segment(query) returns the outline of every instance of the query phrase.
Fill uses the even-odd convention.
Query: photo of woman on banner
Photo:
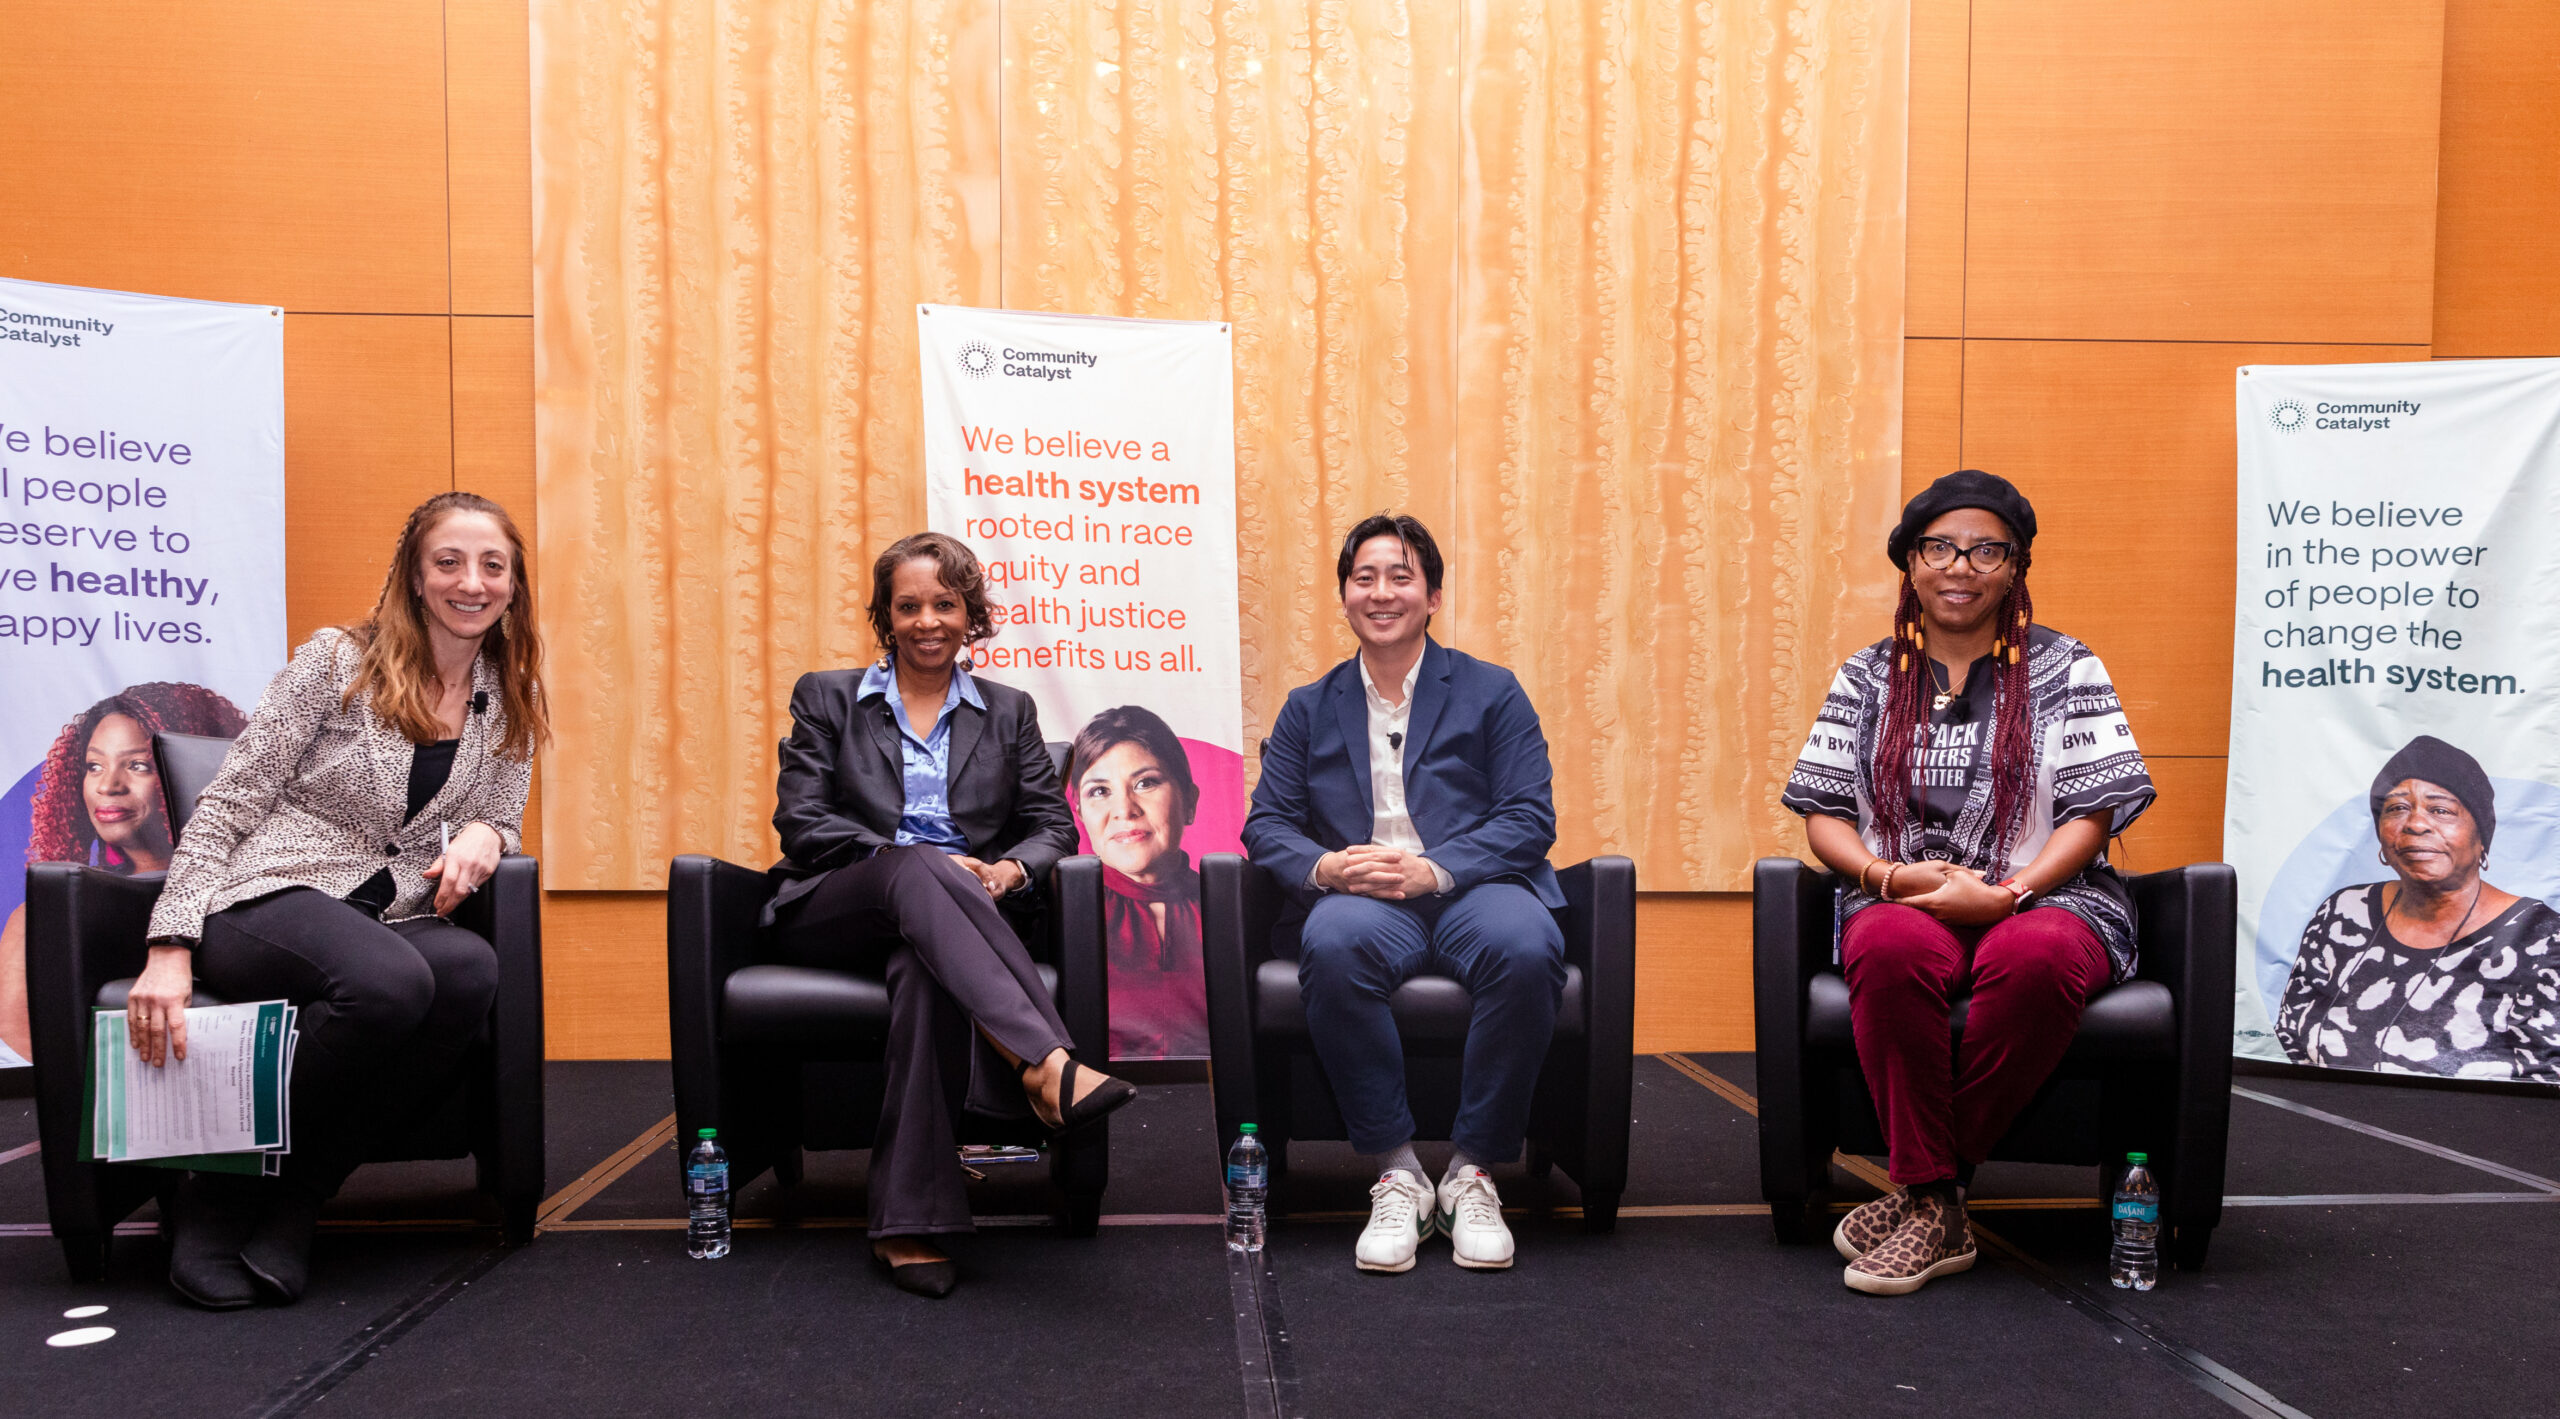
[[[2541,901],[2499,889],[2484,877],[2498,823],[2492,780],[2472,755],[2431,735],[2413,738],[2380,769],[2368,793],[2380,860],[2394,879],[2347,886],[2323,900],[2307,924],[2276,1020],[2277,1040],[2295,1062],[2332,1067],[2481,1079],[2530,1079],[2560,1083],[2560,914]]]
[[[1194,1058],[1208,1055],[1198,874],[1183,847],[1185,830],[1196,821],[1201,794],[1182,742],[1162,717],[1140,706],[1123,706],[1098,713],[1076,736],[1068,757],[1066,783],[1069,799],[1089,847],[1104,863],[1113,1059]]]
[[[63,727],[44,760],[32,798],[27,862],[78,862],[122,875],[166,870],[174,848],[151,739],[157,732],[236,736],[246,722],[243,713],[223,695],[202,686],[175,681],[137,683],[96,703]],[[23,1064],[30,1048],[25,967],[25,908],[22,901],[10,910],[0,936],[0,1068]]]

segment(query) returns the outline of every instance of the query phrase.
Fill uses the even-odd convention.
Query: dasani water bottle
[[[2147,1155],[2139,1151],[2127,1154],[2127,1168],[2114,1193],[2112,1205],[2113,1242],[2110,1261],[2110,1279],[2115,1287],[2149,1291],[2156,1285],[2159,1224],[2159,1191],[2155,1180],[2146,1167]]]
[[[716,1128],[703,1128],[698,1131],[699,1141],[686,1160],[685,1174],[689,1211],[687,1249],[693,1259],[717,1259],[730,1253],[731,1217],[728,1157],[716,1141]]]
[[[1256,1137],[1257,1125],[1245,1122],[1226,1157],[1226,1242],[1230,1250],[1250,1253],[1262,1251],[1265,1242],[1268,1177],[1268,1155]]]

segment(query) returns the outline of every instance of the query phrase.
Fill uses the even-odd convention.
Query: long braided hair
[[[1874,810],[1885,855],[1899,855],[1915,811],[1914,757],[1917,742],[1931,724],[1935,684],[1927,663],[1921,604],[1910,570],[1905,568],[1896,612],[1886,693],[1872,764]],[[2022,546],[2017,553],[2016,572],[1996,614],[1991,756],[1993,820],[1998,848],[2004,855],[2022,828],[2036,773],[2026,645],[2033,611],[2028,582],[2029,554]]]

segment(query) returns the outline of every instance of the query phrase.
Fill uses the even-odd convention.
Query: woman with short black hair
[[[2150,805],[2155,793],[2105,668],[2084,644],[2034,623],[2026,578],[2037,521],[2030,503],[2006,480],[1968,469],[1940,479],[1909,503],[1887,546],[1904,578],[1892,636],[1853,655],[1837,675],[1781,801],[1805,818],[1810,849],[1842,879],[1840,952],[1859,1060],[1889,1144],[1890,1193],[1849,1213],[1834,1236],[1853,1290],[1904,1295],[1975,1260],[1962,1199],[1971,1174],[2062,1058],[2089,997],[2134,970],[2134,921],[2130,893],[2105,860],[2105,844]],[[1950,1000],[1970,979],[1971,1007],[1959,1050],[1948,1051]]]
[[[1114,1057],[1136,1059],[1205,1057],[1208,1046],[1198,873],[1183,846],[1184,834],[1196,818],[1200,795],[1183,742],[1159,715],[1134,704],[1105,710],[1090,720],[1073,741],[1066,767],[1067,793],[1091,847],[1104,865],[1106,935],[1111,987],[1110,1015]]]
[[[875,560],[869,616],[883,658],[867,667],[803,674],[791,694],[792,733],[781,743],[776,815],[788,877],[764,917],[780,953],[805,964],[885,975],[890,995],[886,1090],[870,1162],[868,1212],[874,1255],[902,1290],[940,1298],[956,1285],[956,1267],[928,1238],[973,1230],[954,1130],[962,1109],[996,1117],[1035,1116],[1055,1137],[1088,1126],[1135,1097],[1133,1087],[1070,1059],[1071,1040],[1037,968],[995,901],[1031,889],[1076,842],[1031,696],[972,674],[965,652],[995,633],[980,562],[962,542],[930,532],[894,543]]]

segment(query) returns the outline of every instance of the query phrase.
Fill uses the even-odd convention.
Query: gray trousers
[[[890,996],[886,1090],[870,1162],[868,1210],[872,1237],[973,1231],[955,1127],[963,1109],[998,1118],[1024,1118],[1030,1107],[1018,1073],[988,1041],[1029,1062],[1072,1044],[1028,952],[977,878],[936,848],[895,847],[827,873],[814,890],[787,906],[774,928],[779,954],[797,963],[885,976]]]

